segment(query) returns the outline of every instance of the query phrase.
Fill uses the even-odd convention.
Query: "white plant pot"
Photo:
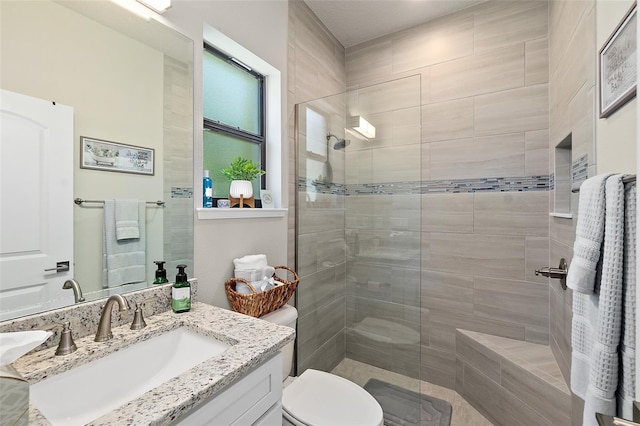
[[[240,194],[245,198],[249,198],[253,196],[253,186],[251,181],[243,180],[234,180],[231,181],[229,193],[231,197],[236,198],[240,198]]]

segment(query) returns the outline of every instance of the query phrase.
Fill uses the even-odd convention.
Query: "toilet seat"
[[[383,426],[383,414],[382,409],[376,400],[362,388],[354,383],[336,375],[311,369],[307,370],[283,390],[282,403],[284,416],[292,423],[298,425],[329,426],[341,425],[356,426]]]

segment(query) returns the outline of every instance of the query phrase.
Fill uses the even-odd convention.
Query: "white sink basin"
[[[38,382],[30,387],[30,400],[53,425],[83,425],[108,413],[206,360],[225,351],[230,345],[182,327],[145,341],[140,342],[100,359]]]

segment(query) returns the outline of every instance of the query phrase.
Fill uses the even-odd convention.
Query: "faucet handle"
[[[67,355],[76,351],[77,347],[73,339],[69,321],[62,324],[63,328],[61,332],[60,341],[57,349],[55,353],[56,356]]]
[[[139,330],[147,326],[147,325],[143,317],[143,313],[142,308],[144,306],[144,302],[140,303],[136,303],[136,308],[134,314],[134,318],[132,324],[130,328],[132,330]]]

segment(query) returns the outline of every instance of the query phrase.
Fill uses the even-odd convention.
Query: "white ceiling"
[[[485,1],[487,0],[303,0],[307,4],[333,35],[341,42],[344,47],[349,47],[385,35],[400,31]]]

